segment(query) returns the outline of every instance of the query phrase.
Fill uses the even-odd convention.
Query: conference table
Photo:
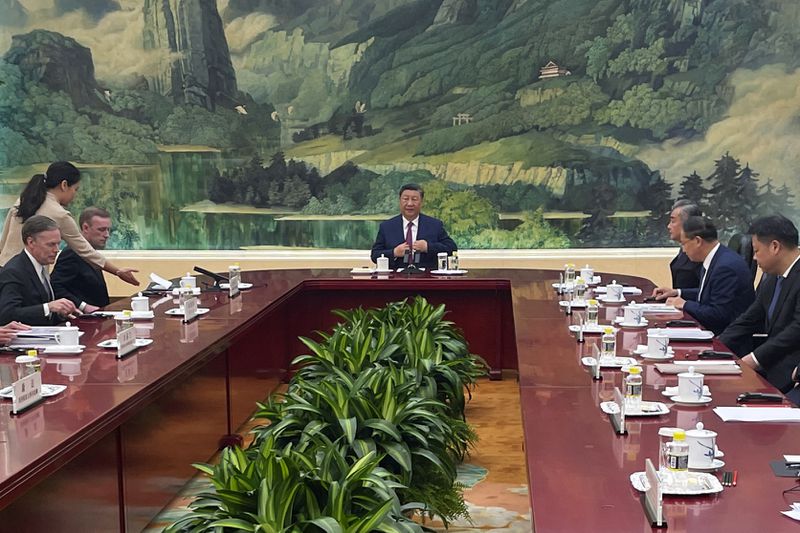
[[[621,384],[621,372],[603,372],[603,381],[594,381],[579,361],[598,340],[588,335],[586,344],[577,344],[567,327],[581,312],[565,317],[551,284],[558,279],[558,272],[520,269],[472,270],[464,277],[353,277],[347,270],[309,269],[243,272],[243,280],[255,286],[231,300],[225,292],[202,292],[199,304],[211,311],[188,324],[163,312],[177,305],[173,296],[151,297],[155,319],[136,323],[138,334],[153,339],[153,343],[121,359],[96,344],[114,336],[114,320],[77,320],[86,350],[78,356],[45,356],[43,383],[68,385],[66,391],[19,416],[10,417],[10,402],[0,403],[0,531],[139,531],[166,505],[195,473],[190,463],[207,461],[221,445],[237,442],[236,429],[250,417],[256,405],[290,376],[292,358],[305,352],[298,336],[310,336],[337,323],[331,309],[376,306],[417,295],[447,306],[449,318],[462,328],[473,352],[487,359],[492,379],[500,379],[502,369],[518,370],[533,523],[536,531],[651,531],[628,475],[644,468],[645,457],[657,461],[659,426],[692,427],[698,420],[719,433],[718,444],[725,454],[726,469],[739,470],[738,486],[725,489],[720,495],[686,498],[665,497],[665,514],[671,531],[780,531],[795,525],[777,511],[789,508],[780,491],[793,485],[793,480],[773,477],[768,462],[786,453],[796,453],[800,427],[790,424],[722,423],[711,410],[714,405],[732,405],[741,391],[772,391],[772,387],[746,368],[742,376],[707,377],[714,402],[700,408],[672,406],[669,415],[628,421],[628,435],[617,436],[597,405]],[[662,387],[676,384],[677,377],[660,375],[645,361],[645,400],[660,400]],[[621,352],[643,342],[643,330],[622,330],[617,339]],[[690,356],[710,344],[675,344],[678,359]],[[614,276],[620,282],[649,290],[653,285],[641,278]],[[1,356],[0,375],[7,382],[14,356]],[[601,320],[611,320],[621,309],[611,306],[601,308]],[[110,306],[116,310],[130,307],[127,299]]]

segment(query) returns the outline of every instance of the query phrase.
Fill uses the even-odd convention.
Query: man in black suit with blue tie
[[[798,230],[790,220],[780,215],[761,217],[754,221],[748,231],[752,238],[754,257],[762,271],[769,276],[759,286],[755,302],[720,334],[720,340],[741,358],[742,363],[758,371],[776,387],[785,392],[792,388],[792,371],[800,361],[800,268],[798,244]]]
[[[83,313],[91,313],[110,304],[107,287],[102,271],[85,260],[68,246],[60,254],[51,276],[52,285],[56,296],[70,299]],[[96,207],[88,207],[82,212],[79,219],[80,232],[93,248],[97,250],[104,250],[110,236],[112,225],[111,215],[107,210]]]
[[[736,318],[749,307],[755,298],[750,270],[742,257],[719,242],[716,228],[709,218],[696,216],[687,218],[683,225],[681,247],[691,261],[702,263],[700,288],[692,289],[657,288],[654,292],[657,299],[667,299],[667,304],[672,305],[695,318],[701,325],[718,335]]]
[[[60,230],[56,222],[45,216],[35,215],[26,220],[21,229],[22,239],[25,246],[22,252],[10,259],[0,273],[0,323],[18,321],[25,324],[43,326],[57,324],[80,313],[69,299],[55,298],[50,282],[48,268],[55,260],[61,240]]]
[[[417,184],[407,184],[400,187],[399,200],[401,214],[381,223],[371,254],[372,261],[376,262],[381,255],[389,258],[390,268],[394,269],[404,267],[404,257],[412,252],[419,254],[419,266],[433,271],[437,265],[437,254],[442,252],[451,253],[457,250],[457,246],[447,233],[442,222],[435,218],[421,214],[424,196],[424,190]]]

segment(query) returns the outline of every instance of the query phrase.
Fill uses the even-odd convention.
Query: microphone
[[[194,266],[194,271],[207,276],[213,279],[216,286],[220,283],[229,281],[228,278],[216,273],[210,271],[206,269],[196,266]]]

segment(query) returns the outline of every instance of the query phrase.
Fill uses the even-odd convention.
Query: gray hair
[[[30,237],[34,237],[43,232],[59,229],[58,224],[50,218],[42,215],[34,215],[25,221],[22,226],[21,232],[23,243],[27,244],[28,238]]]
[[[702,209],[696,204],[690,200],[686,199],[680,199],[675,202],[670,210],[680,209],[679,217],[685,222],[689,217],[702,216],[703,214]]]

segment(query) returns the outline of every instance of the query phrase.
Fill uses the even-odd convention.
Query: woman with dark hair
[[[44,174],[37,174],[33,176],[22,192],[16,205],[9,210],[0,239],[0,265],[4,265],[13,257],[21,252],[24,246],[21,235],[21,227],[26,220],[35,215],[44,215],[54,220],[58,224],[62,239],[83,259],[97,268],[108,272],[133,285],[140,284],[133,274],[138,271],[128,268],[119,268],[107,261],[105,257],[92,247],[81,233],[77,224],[65,207],[73,200],[79,187],[80,172],[72,163],[60,161],[51,164]]]

